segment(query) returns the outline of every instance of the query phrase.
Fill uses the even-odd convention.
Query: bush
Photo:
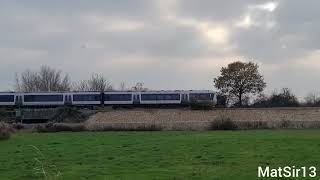
[[[0,120],[4,118],[6,115],[5,110],[1,109],[0,110]]]
[[[296,96],[292,93],[290,89],[286,88],[284,88],[283,87],[282,92],[278,93],[274,92],[270,97],[264,96],[266,95],[261,95],[257,98],[252,106],[255,107],[299,107],[300,105],[298,100]]]
[[[25,129],[25,126],[21,123],[14,123],[11,125],[13,129],[18,130]]]
[[[10,138],[10,134],[12,131],[12,130],[9,125],[3,122],[0,122],[0,140],[5,140]]]
[[[212,110],[214,106],[213,102],[209,101],[194,101],[190,102],[190,108],[193,110]]]
[[[215,107],[218,107],[223,108],[227,107],[227,96],[226,95],[218,94],[217,97],[217,103]]]
[[[48,124],[44,124],[35,126],[35,131],[40,132],[57,132],[70,131],[75,132],[84,131],[85,129],[84,125],[81,123],[74,124],[70,123],[46,123]]]
[[[270,129],[270,128],[267,121],[253,121],[249,120],[245,121],[235,121],[228,117],[222,116],[219,117],[210,123],[209,131],[210,130],[242,130],[261,129]]]
[[[57,109],[55,115],[49,120],[52,122],[60,123],[64,122],[71,123],[75,123],[84,122],[88,117],[87,115],[81,112],[75,108],[71,107],[61,107]]]
[[[294,121],[290,120],[272,121],[253,121],[249,120],[243,121],[234,121],[227,117],[222,116],[213,121],[209,124],[209,130],[246,130],[267,129],[290,129],[288,128],[297,129],[319,129],[320,127],[320,121]]]
[[[218,118],[211,122],[210,125],[209,129],[212,130],[237,130],[238,128],[236,124],[231,119],[227,117],[222,116]]]
[[[281,120],[280,123],[279,128],[283,129],[288,128],[290,128],[292,126],[293,122],[289,120]]]
[[[0,121],[2,121],[6,122],[11,121],[9,120],[13,117],[12,116],[11,112],[5,109],[0,109]]]

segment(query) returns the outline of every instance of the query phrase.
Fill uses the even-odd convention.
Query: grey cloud
[[[295,0],[283,0],[279,5],[278,9],[275,13],[276,21],[278,22],[279,26],[280,35],[285,36],[290,35],[293,37],[299,37],[299,42],[295,45],[306,50],[312,50],[320,48],[319,42],[320,24],[318,17],[320,16],[320,12],[318,8],[320,4],[320,2],[316,0],[303,1]]]
[[[121,0],[117,1],[111,0],[97,0],[93,1],[87,0],[71,0],[67,1],[59,0],[52,1],[34,0],[25,1],[13,0],[5,0],[2,2],[2,7],[8,11],[12,10],[16,10],[27,11],[32,12],[32,11],[53,16],[62,16],[66,17],[71,16],[76,16],[88,13],[98,13],[110,15],[120,16],[143,17],[153,14],[155,11],[155,6],[154,1],[146,0],[137,0],[133,1],[129,0]]]
[[[178,8],[178,13],[184,16],[195,17],[200,19],[204,19],[214,21],[223,21],[238,18],[242,15],[247,11],[249,5],[261,4],[265,2],[269,2],[266,0],[235,0],[237,1],[231,0],[203,0],[199,1],[189,0],[179,0],[180,4]]]
[[[185,27],[180,25],[163,23],[155,25],[136,32],[120,33],[115,32],[108,35],[103,39],[106,43],[107,47],[111,52],[109,53],[121,53],[145,55],[151,56],[173,58],[193,58],[196,56],[200,56],[209,53],[213,53],[211,48],[203,37],[195,28],[189,27]],[[218,53],[218,49],[214,52]]]
[[[268,29],[263,26],[261,27],[257,27],[246,30],[238,30],[234,33],[233,38],[234,43],[236,43],[238,48],[238,52],[244,54],[248,57],[261,60],[262,62],[269,63],[274,63],[278,61],[289,61],[300,59],[312,52],[320,48],[319,41],[320,39],[318,35],[320,32],[320,23],[317,19],[320,15],[320,13],[317,9],[317,4],[320,4],[319,2],[314,0],[310,1],[288,0],[278,1],[278,6],[276,10],[270,14],[270,20],[274,21],[275,25],[272,29]],[[264,20],[261,16],[256,20]]]

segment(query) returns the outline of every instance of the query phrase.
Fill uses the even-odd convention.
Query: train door
[[[64,104],[67,105],[68,105],[68,95],[64,95]]]
[[[71,95],[67,94],[65,94],[64,97],[64,104],[67,105],[72,105],[72,100]]]
[[[69,97],[69,102],[71,106],[72,104],[72,95],[68,95]]]
[[[140,104],[140,95],[138,94],[134,94],[133,97],[133,103],[136,104]]]
[[[188,102],[188,95],[187,94],[183,94],[181,95],[182,97],[181,101],[185,103],[186,102]]]
[[[18,106],[22,106],[23,105],[22,96],[20,95],[16,95],[15,98],[15,105]]]
[[[15,96],[15,105],[18,106],[19,104],[19,96]]]

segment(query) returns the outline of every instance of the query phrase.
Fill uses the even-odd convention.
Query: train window
[[[130,94],[105,94],[104,97],[105,101],[131,101],[132,99],[132,95]]]
[[[144,101],[152,101],[156,100],[156,95],[154,94],[141,94],[141,100]]]
[[[74,94],[73,97],[73,101],[101,101],[101,95],[99,94]]]
[[[157,100],[180,100],[180,95],[178,94],[162,94],[157,96]]]
[[[156,97],[157,100],[166,100],[167,98],[167,97],[165,97],[169,95],[160,94],[157,94]],[[169,98],[170,97],[168,97],[168,98]]]
[[[180,100],[180,94],[172,94],[170,97],[172,98],[169,100]]]
[[[167,94],[165,100],[180,100],[180,94]]]
[[[0,102],[14,102],[14,95],[0,95]]]
[[[180,94],[142,94],[141,97],[142,100],[146,101],[151,100],[151,101],[158,100],[180,100]]]
[[[63,95],[24,95],[24,101],[27,102],[56,102],[63,101]]]
[[[212,94],[210,93],[193,93],[188,96],[190,96],[190,100],[211,100],[212,98]]]

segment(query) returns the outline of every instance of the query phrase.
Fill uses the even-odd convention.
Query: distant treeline
[[[274,92],[270,95],[262,94],[264,93],[259,94],[255,97],[250,97],[246,96],[243,101],[242,103],[242,107],[264,108],[273,107],[320,107],[320,94],[314,93],[310,93],[305,97],[303,101],[299,101],[295,94],[288,88],[284,88],[279,92]],[[218,104],[216,105],[219,107],[238,107],[239,102],[231,103],[230,102],[226,96],[219,94],[217,97]]]

